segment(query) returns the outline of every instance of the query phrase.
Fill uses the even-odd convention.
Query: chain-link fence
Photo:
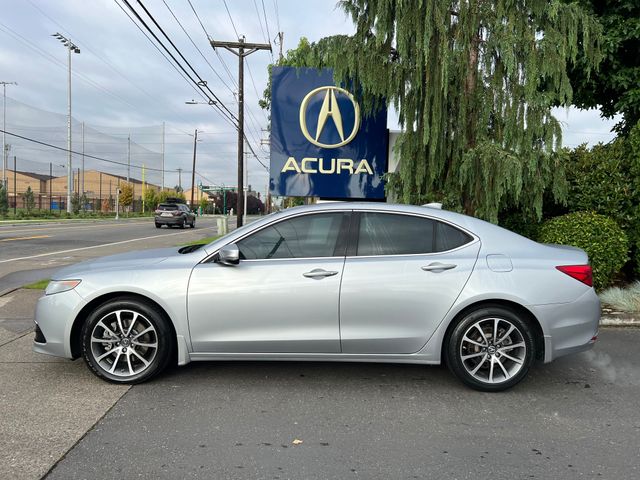
[[[134,208],[139,207],[145,189],[149,188],[158,191],[164,183],[163,150],[164,129],[163,125],[130,127],[107,127],[94,125],[72,119],[72,192],[81,209],[95,211],[114,210],[113,201],[120,184],[129,180],[134,189]],[[68,129],[66,116],[41,109],[7,98],[6,109],[6,122],[7,164],[4,173],[7,183],[7,192],[10,208],[27,208],[26,192],[30,189],[34,198],[27,203],[36,209],[53,211],[66,209],[68,186],[67,166],[68,162]]]

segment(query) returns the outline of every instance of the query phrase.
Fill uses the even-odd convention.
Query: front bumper
[[[599,298],[593,289],[590,289],[573,302],[562,304],[539,305],[530,307],[535,316],[540,322],[544,333],[545,351],[544,359],[546,363],[563,356],[587,350],[593,347],[598,333],[601,310]]]
[[[68,358],[73,358],[70,340],[74,320],[86,303],[74,289],[69,291],[41,297],[37,302],[35,316],[35,323],[40,332],[33,344],[34,352]]]

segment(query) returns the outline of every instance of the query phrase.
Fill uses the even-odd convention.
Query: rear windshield
[[[175,204],[160,204],[158,207],[159,210],[178,210],[178,206]]]

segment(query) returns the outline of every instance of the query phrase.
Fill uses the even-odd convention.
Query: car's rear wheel
[[[483,391],[499,391],[507,389],[515,385],[525,377],[535,358],[535,344],[533,332],[529,324],[514,311],[503,307],[493,306],[478,309],[467,314],[456,326],[449,337],[446,347],[447,364],[452,371],[462,382],[475,389]]]
[[[155,227],[157,228],[161,228],[161,224],[157,223],[155,223]]]
[[[132,384],[143,382],[161,372],[167,365],[172,355],[173,347],[170,328],[163,314],[150,305],[133,298],[121,297],[104,303],[90,314],[82,328],[82,350],[85,361],[94,374],[110,382]]]
[[[184,218],[182,218],[181,223],[179,225],[180,228],[183,229],[185,228],[186,223],[186,219]]]
[[[194,218],[190,225],[190,228],[195,228],[195,224],[196,222],[195,218]]]

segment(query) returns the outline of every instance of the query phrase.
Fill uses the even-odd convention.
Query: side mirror
[[[221,248],[218,253],[218,261],[224,265],[233,266],[239,264],[240,254],[237,244],[228,244]]]

